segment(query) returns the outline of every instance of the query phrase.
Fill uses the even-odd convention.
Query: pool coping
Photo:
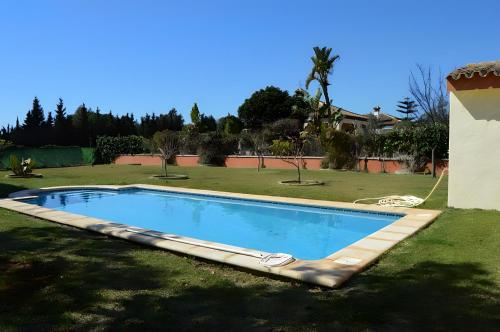
[[[337,288],[354,274],[362,271],[379,259],[384,253],[400,242],[432,223],[442,211],[416,208],[399,208],[341,202],[286,197],[245,194],[175,187],[141,184],[131,185],[92,185],[62,186],[23,190],[10,194],[8,199],[0,199],[0,207],[46,220],[136,242],[154,247],[173,251],[244,268],[332,288]],[[254,250],[186,237],[176,236],[176,239],[188,240],[195,243],[183,243],[160,237],[163,233],[76,214],[46,208],[19,201],[31,197],[36,197],[39,193],[70,189],[109,189],[113,190],[136,189],[145,189],[243,199],[323,207],[380,213],[403,214],[401,218],[373,233],[319,260],[307,260],[297,259],[292,263],[278,267],[268,267],[261,265],[258,258],[222,250],[234,248],[250,253]],[[214,245],[222,249],[208,248],[203,245]],[[138,232],[130,232],[131,228]]]

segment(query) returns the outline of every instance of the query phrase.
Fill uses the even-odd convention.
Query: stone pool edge
[[[352,276],[364,270],[395,245],[426,227],[438,217],[441,211],[424,209],[408,208],[391,208],[369,205],[330,201],[224,192],[216,191],[141,184],[132,185],[87,185],[48,187],[37,189],[25,190],[13,193],[8,198],[0,200],[0,207],[46,220],[132,241],[151,246],[194,256],[244,268],[332,288],[337,288]],[[200,194],[232,198],[250,199],[264,201],[329,207],[372,212],[404,214],[401,218],[387,226],[348,246],[343,248],[320,260],[296,260],[292,263],[281,267],[266,267],[260,264],[258,258],[174,241],[126,231],[131,226],[46,208],[18,201],[42,192],[69,189],[109,189],[118,190],[131,188],[159,190],[182,193]],[[179,239],[193,240],[200,244],[226,245],[197,239],[193,239],[179,236]],[[150,230],[138,229],[147,234]],[[243,251],[251,249],[238,248]],[[153,234],[162,234],[157,231]]]

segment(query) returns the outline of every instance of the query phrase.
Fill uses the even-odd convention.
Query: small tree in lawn
[[[260,170],[264,165],[264,154],[269,148],[264,131],[256,131],[251,133],[250,134],[250,139],[252,143],[252,147],[254,151],[258,158],[258,164],[257,171],[260,172]]]
[[[303,153],[306,140],[307,142],[308,134],[306,131],[302,131],[299,136],[291,137],[286,138],[288,139],[280,139],[274,140],[270,148],[273,155],[276,156],[283,161],[294,166],[297,170],[297,176],[298,174],[297,182],[301,184],[301,171],[300,169],[303,164]]]
[[[180,138],[178,133],[168,130],[156,132],[153,136],[152,141],[154,147],[160,152],[160,156],[162,160],[162,166],[164,170],[164,176],[166,177],[168,176],[167,169],[168,160],[175,156],[179,153],[180,145]]]

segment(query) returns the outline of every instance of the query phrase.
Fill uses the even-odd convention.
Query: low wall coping
[[[374,160],[395,161],[403,161],[399,158],[385,157],[377,157],[371,156],[373,157],[358,157],[359,160]],[[229,155],[226,157],[233,158],[256,158],[258,155]],[[160,156],[160,154],[122,154],[119,156]],[[303,156],[302,159],[323,159],[325,156]],[[179,154],[178,157],[198,157],[198,155],[192,154]],[[264,155],[263,158],[282,159],[277,156],[268,155]],[[437,158],[436,160],[443,161],[448,161],[448,158],[442,159]],[[290,157],[286,159],[293,158],[291,155]]]

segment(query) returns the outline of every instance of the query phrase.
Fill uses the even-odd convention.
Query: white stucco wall
[[[449,206],[460,208],[500,209],[500,89],[467,90],[450,92],[450,140],[449,185],[448,202]]]

